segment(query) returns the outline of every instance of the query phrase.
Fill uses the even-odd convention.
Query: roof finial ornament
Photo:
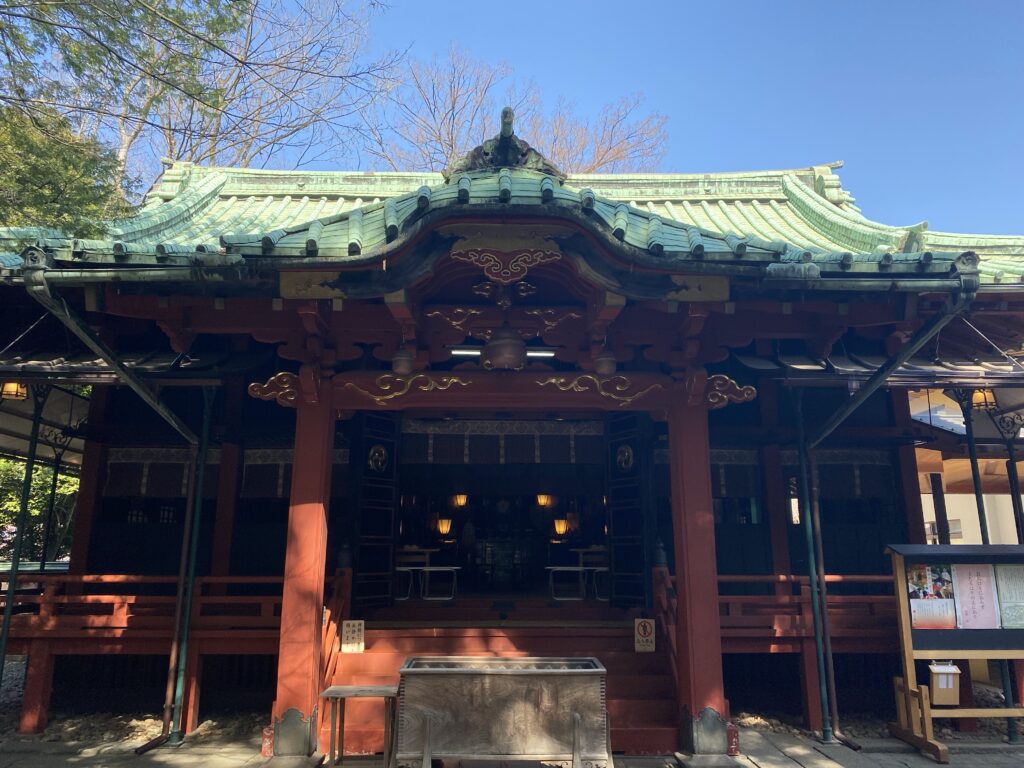
[[[468,153],[443,172],[446,180],[461,172],[495,168],[524,168],[541,172],[564,179],[565,175],[529,144],[514,134],[514,110],[510,107],[506,107],[501,112],[499,133]]]

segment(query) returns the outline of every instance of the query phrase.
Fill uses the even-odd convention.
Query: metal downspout
[[[198,446],[190,446],[190,452],[186,506],[180,553],[172,636],[169,654],[162,714],[161,732],[156,737],[134,749],[135,755],[141,755],[167,742],[170,736],[172,721],[175,686],[180,655],[179,650],[180,633],[183,615],[183,599],[186,581],[189,547],[196,484]]]
[[[86,323],[48,283],[45,266],[26,266],[23,272],[27,292],[63,323],[75,336],[114,370],[120,380],[124,381],[141,399],[149,405],[189,443],[195,445],[199,440],[195,434],[159,397],[147,384],[117,359],[116,355],[96,334]]]
[[[200,525],[206,458],[208,450],[210,426],[216,390],[210,387],[203,387],[204,404],[200,443],[192,448],[190,465],[187,502],[179,563],[178,589],[175,604],[174,633],[171,644],[163,708],[161,734],[133,750],[137,756],[163,745],[180,746],[184,738],[181,721],[185,670],[187,658]]]
[[[801,522],[804,529],[807,552],[812,615],[819,686],[822,722],[822,743],[835,743],[830,714],[829,693],[827,689],[821,608],[819,597],[819,583],[817,575],[817,562],[814,531],[812,530],[811,475],[809,449],[804,427],[803,400],[803,390],[798,388],[792,396],[797,418],[797,430],[799,465],[799,491]]]
[[[168,743],[173,746],[179,745],[184,737],[182,718],[183,712],[183,700],[190,628],[194,594],[196,565],[202,513],[205,467],[206,463],[214,401],[217,391],[210,387],[203,387],[203,417],[200,440],[196,457],[195,484],[193,490],[192,519],[184,594],[181,602],[182,612],[177,669],[173,707],[173,717],[174,725],[169,735]]]
[[[28,509],[33,475],[39,439],[40,423],[44,406],[50,391],[49,385],[32,385],[33,407],[33,415],[16,527],[15,537],[12,543],[12,553],[3,613],[2,626],[0,626],[0,681],[4,671],[6,651],[16,592],[23,538],[28,518]]]

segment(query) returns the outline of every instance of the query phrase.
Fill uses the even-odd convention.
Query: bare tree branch
[[[656,170],[666,153],[666,116],[643,112],[643,97],[635,93],[603,106],[596,118],[579,115],[571,102],[559,98],[550,112],[543,109],[535,85],[514,83],[509,67],[502,65],[494,66],[473,60],[466,51],[452,45],[445,58],[410,62],[406,81],[365,114],[366,134],[365,154],[376,164],[395,170],[442,170],[496,132],[500,107],[512,106],[516,113],[516,131],[565,173],[636,172]]]

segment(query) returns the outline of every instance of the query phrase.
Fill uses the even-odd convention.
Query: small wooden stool
[[[398,685],[381,685],[351,686],[338,685],[328,687],[319,695],[331,702],[330,760],[332,764],[337,765],[342,761],[344,753],[345,700],[349,698],[370,698],[379,697],[384,699],[385,707],[384,738],[384,768],[390,768],[394,758],[394,751]]]

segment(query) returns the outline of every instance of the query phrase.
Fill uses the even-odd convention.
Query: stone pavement
[[[131,749],[135,744],[125,745],[121,743],[109,746],[97,747],[30,740],[12,740],[0,742],[0,768],[55,768],[59,767],[108,768],[129,767],[144,768],[254,768],[263,764],[266,760],[259,755],[260,744],[258,740],[217,743],[208,741],[193,745],[186,743],[176,748],[158,748],[138,757]]]
[[[938,765],[930,758],[922,755],[908,745],[896,739],[857,739],[864,749],[858,752],[841,745],[824,745],[812,740],[779,733],[740,729],[740,744],[743,756],[738,759],[743,768],[926,768]],[[982,742],[950,743],[950,768],[1021,768],[1024,764],[1024,747],[1010,747],[1006,744]]]
[[[120,742],[103,746],[46,742],[35,739],[18,738],[0,741],[0,768],[201,768],[257,768],[266,762],[259,756],[259,739],[205,740],[175,748],[159,748],[138,757],[131,750],[135,743]],[[743,755],[737,759],[738,768],[930,768],[937,764],[895,739],[861,739],[864,750],[858,753],[842,745],[828,746],[792,735],[740,728],[740,742]],[[1024,765],[1024,747],[972,742],[951,745],[951,768],[1019,768]],[[678,768],[672,758],[616,757],[616,768]],[[379,758],[360,757],[345,759],[345,768],[381,768]]]

